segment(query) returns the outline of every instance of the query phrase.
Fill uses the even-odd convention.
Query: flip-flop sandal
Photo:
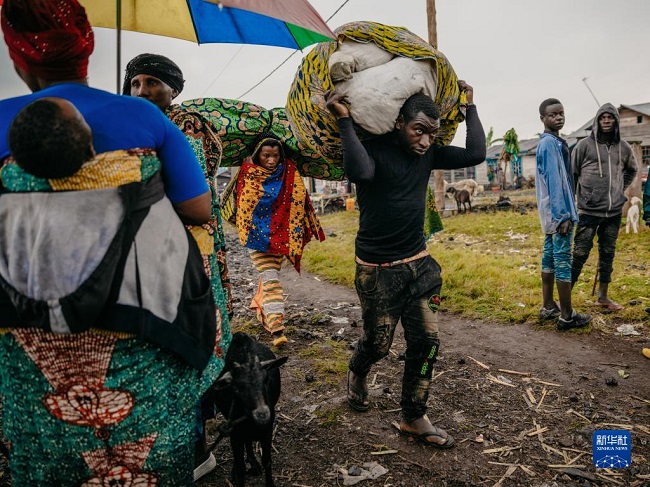
[[[351,386],[350,379],[351,372],[349,369],[347,376],[347,399],[348,403],[352,409],[358,412],[367,412],[370,406],[368,400],[368,393],[367,389],[360,390]],[[357,397],[362,399],[358,401]]]
[[[282,333],[284,332],[273,333],[272,336],[273,340],[272,341],[273,346],[277,347],[281,347],[282,346],[288,342],[288,340],[284,334]]]
[[[455,441],[453,437],[448,434],[446,436],[442,436],[439,432],[443,430],[439,429],[441,428],[433,427],[435,429],[420,434],[408,432],[400,428],[400,432],[405,435],[423,443],[429,446],[440,449],[447,449],[451,448],[455,445]],[[427,439],[432,437],[436,437],[442,439],[446,439],[445,443],[440,444],[435,442],[428,441]]]

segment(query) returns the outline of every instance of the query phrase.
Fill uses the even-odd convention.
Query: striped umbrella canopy
[[[93,0],[80,0],[93,26],[112,28],[119,27],[123,30],[153,34],[203,43],[233,43],[266,45],[300,49],[318,42],[334,39],[336,37],[308,0]]]
[[[97,0],[78,0],[84,6],[92,26],[117,29],[118,71],[117,79],[119,92],[121,55],[121,30],[146,33],[201,43],[231,43],[265,45],[299,49],[320,42],[335,39],[335,35],[308,0]]]

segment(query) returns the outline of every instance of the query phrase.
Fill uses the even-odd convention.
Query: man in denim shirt
[[[573,227],[579,220],[572,187],[569,149],[566,141],[559,136],[559,132],[564,125],[565,119],[563,105],[556,99],[550,98],[542,102],[539,108],[540,118],[545,128],[537,148],[536,157],[536,195],[542,229],[545,235],[542,259],[542,283],[543,305],[539,313],[540,319],[550,319],[558,317],[557,329],[561,331],[586,326],[592,319],[591,315],[577,313],[571,306],[571,244]],[[557,284],[560,306],[556,304],[553,297],[554,285]]]

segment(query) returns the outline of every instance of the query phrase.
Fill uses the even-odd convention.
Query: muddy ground
[[[345,398],[345,375],[352,344],[361,332],[360,310],[355,292],[304,272],[300,275],[287,266],[282,271],[287,307],[288,344],[277,353],[290,356],[282,371],[282,395],[277,410],[274,443],[274,476],[277,487],[346,486],[372,472],[379,476],[357,482],[360,487],[579,486],[650,486],[650,361],[641,355],[641,347],[650,347],[647,330],[640,336],[628,337],[600,334],[558,333],[550,326],[497,324],[462,319],[443,310],[441,320],[441,351],[435,370],[428,417],[455,437],[457,445],[448,451],[437,450],[401,437],[393,423],[400,419],[399,402],[403,364],[399,357],[405,348],[401,329],[397,334],[391,355],[375,366],[370,377],[371,410],[358,414],[348,407]],[[229,233],[229,259],[236,300],[235,330],[245,330],[269,344],[269,336],[251,322],[253,315],[248,309],[256,278],[246,251],[238,244],[233,233]],[[632,431],[633,465],[628,469],[595,470],[591,456],[592,432],[597,429],[624,429]],[[229,487],[228,479],[233,460],[226,440],[216,447],[217,469],[196,484],[200,487]],[[0,486],[11,486],[5,462],[0,463]],[[250,478],[250,487],[265,485],[261,477]],[[213,434],[219,421],[210,424]]]
[[[434,374],[429,418],[454,436],[458,445],[445,452],[407,440],[392,424],[400,419],[399,402],[403,364],[399,358],[405,347],[400,329],[389,357],[373,367],[370,377],[371,410],[365,414],[352,411],[345,401],[345,372],[352,345],[361,332],[360,308],[354,290],[334,285],[304,271],[300,276],[289,266],[282,271],[287,307],[288,344],[277,353],[290,356],[282,371],[282,396],[278,405],[274,445],[274,475],[277,486],[308,487],[346,485],[370,472],[386,472],[376,478],[362,480],[357,484],[364,487],[389,486],[645,486],[650,486],[650,361],[642,356],[641,348],[650,346],[646,328],[645,335],[629,337],[593,333],[557,332],[552,327],[535,324],[513,325],[469,321],[443,311],[441,319],[441,350]],[[248,256],[231,235],[229,261],[237,299],[234,330],[243,329],[269,344],[269,335],[250,323],[254,315],[247,309],[256,280]],[[624,429],[632,431],[632,467],[625,469],[595,469],[592,462],[592,433],[598,429]],[[227,441],[217,446],[218,468],[197,485],[204,487],[227,486],[232,460]],[[263,478],[250,478],[250,486],[264,486]]]

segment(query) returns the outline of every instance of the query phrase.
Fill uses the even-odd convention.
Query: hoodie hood
[[[620,132],[619,130],[620,116],[617,109],[610,103],[606,103],[599,108],[592,124],[592,131],[590,137],[594,142],[594,143],[598,157],[599,174],[602,179],[603,176],[602,161],[599,148],[598,149],[599,139],[598,137],[600,128],[599,125],[599,119],[602,114],[608,113],[614,117],[615,121],[612,141],[612,145],[618,145],[619,151],[619,161],[621,155]]]
[[[610,103],[606,103],[599,108],[595,117],[593,121],[592,126],[591,138],[597,140],[597,136],[599,131],[599,126],[598,121],[601,115],[605,113],[608,113],[614,117],[615,121],[613,143],[616,144],[620,142],[620,132],[619,128],[620,122],[620,116],[618,111],[615,106]]]
[[[578,209],[579,213],[599,217],[608,217],[621,215],[623,207],[627,200],[625,193],[626,188],[630,185],[637,172],[637,165],[631,146],[620,137],[620,117],[618,112],[612,104],[607,103],[599,109],[592,123],[593,130],[591,136],[579,141],[574,148],[572,155],[572,168],[574,177]],[[605,113],[610,113],[614,118],[614,136],[609,144],[598,140],[599,133],[598,118]]]

